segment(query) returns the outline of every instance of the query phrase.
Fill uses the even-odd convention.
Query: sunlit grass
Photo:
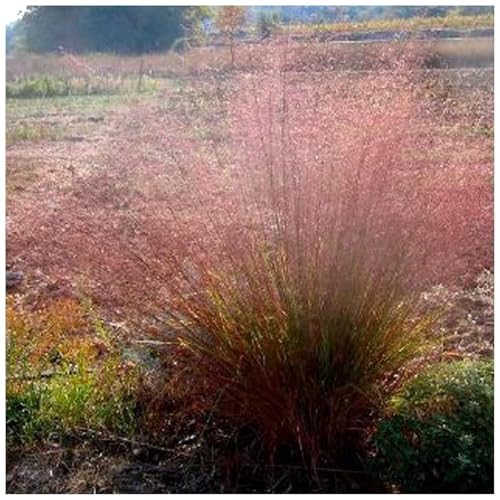
[[[466,16],[450,14],[443,17],[413,17],[406,19],[375,19],[359,22],[339,22],[328,24],[311,24],[291,25],[290,29],[297,32],[320,31],[326,31],[339,32],[348,31],[352,32],[371,31],[416,31],[428,29],[459,28],[464,29],[469,28],[490,27],[494,27],[494,18],[493,14],[485,14],[474,16]]]
[[[58,300],[41,310],[33,311],[24,308],[9,298],[7,310],[7,437],[12,442],[32,443],[39,438],[58,438],[81,427],[130,434],[136,427],[135,413],[138,372],[136,367],[123,361],[109,334],[104,330],[95,328],[91,320],[78,303],[72,300]]]

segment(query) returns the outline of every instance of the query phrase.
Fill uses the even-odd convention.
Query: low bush
[[[122,361],[120,353],[105,330],[91,323],[79,304],[71,300],[58,300],[41,310],[31,311],[10,300],[7,307],[7,436],[10,442],[31,443],[40,438],[57,436],[76,430],[80,427],[130,433],[136,424],[134,412],[136,407],[135,389],[138,383],[138,372],[135,367]]]
[[[372,465],[382,479],[396,485],[404,492],[489,493],[493,491],[493,413],[494,409],[493,370],[493,361],[462,361],[437,365],[414,378],[392,401],[389,416],[381,421],[373,440],[377,451]]]

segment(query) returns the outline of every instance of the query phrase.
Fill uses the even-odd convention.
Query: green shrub
[[[389,417],[381,422],[374,437],[377,453],[373,463],[374,469],[384,480],[396,485],[404,492],[465,492],[484,493],[493,491],[493,393],[493,361],[462,361],[438,365],[429,369],[415,378],[393,399]]]

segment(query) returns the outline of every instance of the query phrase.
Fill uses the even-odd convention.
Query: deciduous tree
[[[245,7],[239,6],[224,6],[219,9],[216,21],[217,28],[223,33],[230,47],[231,63],[234,67],[235,58],[234,47],[234,40],[237,33],[245,23]]]

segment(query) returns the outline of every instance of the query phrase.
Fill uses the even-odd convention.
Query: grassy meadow
[[[360,22],[340,22],[329,24],[322,24],[316,25],[312,24],[296,25],[293,29],[298,32],[317,31],[340,32],[388,31],[393,32],[404,31],[417,32],[421,30],[443,29],[450,28],[456,29],[493,28],[494,24],[494,16],[489,14],[485,14],[473,16],[466,16],[450,14],[440,17],[413,17],[406,19],[372,19]]]
[[[391,492],[492,492],[493,328],[493,38],[343,44],[313,38],[309,31],[346,29],[338,25],[295,28],[309,36],[297,41],[280,34],[258,43],[237,43],[233,64],[228,46],[208,46],[141,56],[50,54],[21,54],[6,58],[6,197],[7,269],[24,273],[22,283],[7,292],[7,491],[12,493]],[[399,29],[491,27],[491,17],[467,20],[412,18]],[[349,26],[355,30],[395,30],[395,20]]]

